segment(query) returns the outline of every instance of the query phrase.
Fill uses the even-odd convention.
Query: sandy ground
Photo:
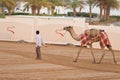
[[[48,45],[44,46],[41,48],[42,52],[42,60],[35,60],[35,44],[31,43],[25,43],[7,42],[0,42],[0,80],[120,80],[120,51],[115,51],[115,55],[117,60],[118,65],[113,63],[112,54],[107,50],[106,49],[106,54],[101,64],[93,64],[92,61],[92,57],[89,49],[84,49],[81,53],[79,59],[77,63],[73,62],[74,59],[77,54],[79,47],[73,46],[68,46],[52,45]],[[101,55],[102,55],[100,50],[98,49],[94,49],[95,56],[97,61],[99,60]]]

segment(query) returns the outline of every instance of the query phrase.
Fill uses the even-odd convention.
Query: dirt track
[[[42,52],[42,60],[35,60],[35,44],[28,43],[24,43],[6,42],[0,42],[0,80],[120,80],[120,51],[115,51],[115,55],[118,63],[117,65],[113,63],[112,56],[112,54],[107,50],[106,49],[106,54],[101,64],[93,64],[92,61],[92,57],[89,49],[84,49],[80,55],[79,59],[77,63],[74,63],[73,61],[79,48],[80,47],[70,46],[51,45],[49,45],[41,48]],[[95,56],[97,61],[99,60],[101,55],[102,55],[100,50],[98,49],[94,49]]]

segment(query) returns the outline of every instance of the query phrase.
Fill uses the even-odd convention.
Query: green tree
[[[4,13],[4,8],[5,6],[8,10],[9,15],[13,12],[16,5],[16,2],[13,0],[0,0],[0,7],[1,13],[5,14]]]
[[[52,15],[54,15],[54,12],[55,6],[63,5],[63,1],[59,0],[24,0],[28,3],[25,5],[25,9],[24,10],[28,8],[29,8],[29,5],[32,11],[32,15],[35,15],[36,14],[36,10],[38,15],[42,6],[47,7],[52,10]]]
[[[110,15],[110,10],[113,9],[119,9],[120,4],[119,4],[118,0],[95,0],[97,1],[96,4],[99,8],[100,6],[100,21],[101,19],[108,20]],[[105,17],[102,17],[102,12],[104,9],[104,15],[103,16]]]
[[[43,5],[45,8],[47,5],[47,0],[38,0],[37,9],[37,15],[39,15],[40,11]]]
[[[90,20],[89,23],[93,22],[92,21],[92,7],[96,0],[88,0],[87,2],[89,5],[89,13],[90,11],[89,15],[91,16],[89,16]]]
[[[76,14],[76,8],[78,7],[82,8],[83,7],[82,3],[83,4],[85,3],[81,0],[65,0],[65,2],[68,7],[72,7],[73,11],[73,15],[75,18]]]
[[[118,1],[119,0],[107,0],[107,4],[106,13],[106,20],[109,20],[110,14],[110,10],[113,9],[117,9],[117,11],[120,7],[120,5]]]
[[[2,0],[0,0],[0,14],[4,14],[2,2],[4,1]]]
[[[56,6],[64,6],[65,5],[63,0],[47,0],[47,6],[50,10],[51,8],[52,13],[52,17],[54,14],[54,10]]]
[[[24,1],[28,3],[25,4],[25,9],[24,10],[28,9],[30,7],[32,11],[32,15],[36,15],[36,12],[39,0],[26,0]]]
[[[100,8],[100,17],[99,15],[100,21],[103,17],[102,16],[102,13],[104,9],[104,0],[96,0],[95,5]]]

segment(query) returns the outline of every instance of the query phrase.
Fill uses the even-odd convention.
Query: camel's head
[[[67,26],[69,27],[64,27],[63,30],[69,31],[74,28],[71,26]]]

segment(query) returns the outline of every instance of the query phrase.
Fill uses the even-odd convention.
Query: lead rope
[[[12,27],[7,27],[7,31],[10,31],[13,35],[14,33],[15,32],[11,29],[15,27],[14,26]]]
[[[54,41],[55,42],[57,42],[59,39],[64,37],[67,31],[63,32],[65,33],[60,32],[64,30],[62,29],[58,29],[54,32],[56,32],[56,34],[62,36]]]

